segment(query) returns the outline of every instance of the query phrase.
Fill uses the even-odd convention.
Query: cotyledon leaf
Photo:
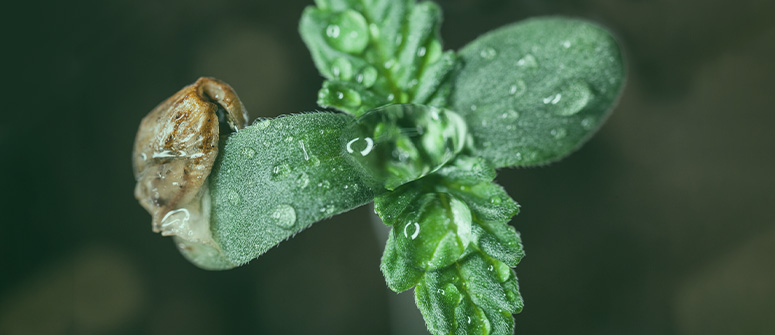
[[[345,114],[321,113],[308,113],[260,121],[230,136],[223,145],[222,152],[210,176],[211,214],[211,232],[224,260],[233,265],[243,264],[318,221],[363,205],[371,201],[379,189],[364,182],[357,171],[347,162],[342,154],[341,133],[353,118]]]
[[[594,133],[607,117],[622,89],[625,73],[622,57],[617,43],[607,31],[589,22],[565,18],[536,18],[506,26],[483,35],[463,48],[459,53],[463,65],[453,80],[453,89],[450,100],[452,108],[465,118],[474,139],[475,153],[493,162],[496,167],[541,165],[560,159],[575,150]]]
[[[318,69],[327,80],[318,94],[318,105],[336,108],[357,116],[373,108],[393,103],[428,104],[445,107],[447,94],[436,94],[446,84],[450,74],[457,66],[457,55],[453,52],[443,52],[438,30],[442,18],[440,8],[432,2],[417,3],[413,0],[319,0],[316,7],[307,7],[300,22],[299,31]]]

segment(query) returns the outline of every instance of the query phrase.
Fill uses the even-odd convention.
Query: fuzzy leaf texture
[[[275,245],[291,237],[315,222],[352,209],[372,201],[376,188],[363,181],[360,174],[341,155],[341,133],[353,118],[345,114],[319,113],[307,113],[260,121],[230,136],[225,142],[210,178],[210,192],[212,199],[211,230],[214,239],[220,248],[221,257],[230,264],[241,265],[259,256]]]
[[[441,11],[435,3],[429,2],[416,3],[412,0],[317,0],[317,7],[308,7],[304,12],[298,29],[318,69],[326,79],[318,95],[318,105],[330,107],[358,116],[371,109],[391,103],[412,103],[445,107],[450,84],[448,78],[457,65],[455,52],[443,52],[438,30],[442,19]]]
[[[464,117],[474,138],[474,152],[494,163],[497,167],[542,165],[562,158],[574,151],[594,133],[608,116],[623,87],[625,72],[622,57],[616,42],[604,29],[585,21],[565,18],[537,18],[506,26],[485,34],[463,48],[459,53],[463,67],[456,74],[450,99],[452,108]]]
[[[383,255],[381,269],[390,288],[398,293],[416,286],[415,295],[417,304],[424,317],[430,331],[435,334],[511,334],[515,324],[511,314],[520,312],[523,305],[513,267],[517,265],[524,254],[519,236],[508,222],[518,211],[518,206],[501,187],[492,182],[495,172],[491,165],[483,158],[462,156],[435,174],[405,185],[394,191],[376,197],[375,208],[385,223],[393,227]]]

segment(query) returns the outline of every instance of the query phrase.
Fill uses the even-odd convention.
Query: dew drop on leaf
[[[296,186],[300,189],[305,189],[309,184],[310,180],[308,175],[304,171],[297,176],[297,177],[295,181]]]
[[[278,164],[273,167],[271,173],[273,178],[281,178],[287,176],[291,171],[291,170],[290,166],[286,163],[280,163],[282,164]]]
[[[482,58],[488,60],[492,60],[497,56],[497,52],[494,48],[488,47],[483,49],[482,49],[479,54]]]
[[[334,92],[334,97],[336,100],[336,104],[341,106],[356,107],[360,106],[362,102],[360,94],[356,91],[348,88],[343,88],[345,89],[339,90]]]
[[[524,94],[526,92],[527,88],[525,82],[522,80],[518,80],[518,81],[510,86],[509,90],[509,94],[516,96],[520,96]]]
[[[564,128],[555,128],[557,129],[552,129],[550,132],[552,136],[556,139],[560,139],[564,138],[567,134],[567,130]]]
[[[532,68],[534,68],[538,66],[537,60],[535,58],[532,54],[526,54],[526,55],[519,59],[516,64],[521,67]]]
[[[378,74],[377,70],[373,66],[368,66],[361,70],[361,71],[356,77],[356,81],[365,87],[369,88],[373,86],[377,80]]]
[[[351,62],[347,59],[343,57],[339,57],[332,62],[331,69],[333,76],[338,79],[345,80],[350,80],[353,75],[353,67]]]
[[[586,107],[593,98],[594,96],[588,84],[582,81],[574,80],[562,84],[555,90],[557,93],[543,99],[544,104],[550,105],[549,107],[552,112],[561,116],[568,116],[575,115]]]
[[[290,229],[295,225],[296,219],[296,213],[295,209],[291,206],[286,204],[282,204],[277,206],[271,215],[272,223],[284,229]]]
[[[334,48],[347,53],[355,54],[361,53],[367,46],[369,41],[369,29],[365,18],[359,13],[353,10],[347,10],[335,16],[326,28],[325,33],[327,41]]]
[[[595,126],[595,119],[592,117],[585,117],[581,122],[581,126],[586,130],[592,130]]]
[[[240,152],[243,158],[247,160],[254,158],[256,154],[256,152],[254,149],[247,147],[243,147]]]
[[[229,203],[233,206],[238,206],[241,202],[241,196],[234,190],[230,190],[227,196]]]
[[[387,189],[392,189],[435,171],[452,158],[463,148],[467,134],[466,124],[456,113],[431,106],[407,104],[397,104],[371,110],[358,118],[343,132],[342,142],[346,155],[374,181],[383,183]]]

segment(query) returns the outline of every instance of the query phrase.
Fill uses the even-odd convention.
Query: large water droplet
[[[366,66],[356,77],[356,81],[361,84],[365,87],[368,88],[372,87],[375,83],[377,79],[378,75],[377,69],[371,66]]]
[[[369,29],[365,18],[359,13],[353,10],[347,10],[337,15],[326,28],[325,32],[328,43],[333,47],[341,51],[353,54],[357,54],[363,51],[369,43]]]
[[[338,79],[346,80],[350,80],[353,75],[353,70],[352,63],[344,57],[339,57],[332,62],[331,69],[333,76]]]
[[[588,84],[582,81],[576,80],[564,83],[555,90],[557,93],[543,99],[544,104],[551,104],[550,108],[555,114],[563,116],[568,116],[576,114],[585,108],[593,98],[593,94]]]
[[[373,181],[384,183],[385,187],[391,190],[403,184],[419,178],[438,169],[457,154],[463,148],[467,134],[466,125],[462,118],[453,112],[429,106],[406,104],[397,104],[371,110],[358,118],[343,133],[343,144],[345,151],[352,161],[362,168]]]
[[[272,223],[282,228],[286,229],[290,229],[295,225],[296,219],[296,211],[291,205],[283,204],[276,207],[274,211],[271,215]]]

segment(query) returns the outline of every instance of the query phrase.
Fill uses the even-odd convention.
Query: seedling
[[[574,151],[594,133],[608,116],[621,90],[625,73],[617,42],[603,29],[586,21],[557,17],[530,19],[486,33],[459,51],[444,51],[438,32],[442,16],[437,4],[410,0],[319,0],[303,12],[299,30],[324,81],[316,101],[333,112],[294,114],[271,119],[260,119],[245,127],[247,115],[235,92],[226,83],[204,77],[159,105],[141,123],[133,158],[137,180],[136,197],[153,216],[153,229],[172,236],[183,255],[200,268],[218,270],[241,266],[318,221],[374,201],[375,212],[391,229],[380,267],[390,288],[398,293],[413,288],[417,304],[432,334],[512,334],[515,315],[523,306],[514,269],[524,256],[520,235],[508,223],[520,208],[494,180],[497,168],[537,166],[554,162]]]

